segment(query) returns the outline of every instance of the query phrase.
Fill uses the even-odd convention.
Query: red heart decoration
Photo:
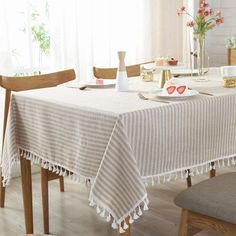
[[[174,92],[176,88],[175,86],[170,86],[166,88],[168,89],[167,90],[168,94],[170,94],[174,93]]]
[[[177,90],[179,94],[183,94],[185,91],[187,87],[184,85],[183,86],[179,86],[177,89]]]

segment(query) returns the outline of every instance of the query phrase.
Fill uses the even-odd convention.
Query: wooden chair
[[[236,65],[236,49],[228,49],[228,65]]]
[[[182,208],[182,212],[180,224],[179,229],[179,236],[191,236],[203,230],[206,230],[216,232],[226,236],[236,236],[236,190],[235,186],[236,180],[236,173],[228,173],[204,181],[189,188],[178,195],[175,199],[175,203]]]
[[[116,79],[117,68],[101,68],[93,67],[93,73],[95,77],[99,79],[99,78],[106,79]],[[141,64],[134,64],[136,65],[127,66],[126,68],[128,77],[135,77],[140,75],[140,66]],[[154,63],[154,61],[150,61],[150,62],[141,63],[143,64]]]
[[[0,86],[5,89],[5,105],[4,114],[3,135],[3,143],[4,139],[9,108],[12,90],[13,92],[44,88],[53,87],[75,79],[75,73],[73,69],[68,69],[70,70],[66,70],[48,74],[31,76],[19,77],[14,77],[0,76]],[[44,230],[47,235],[49,233],[48,200],[48,181],[59,178],[60,184],[60,191],[64,193],[64,179],[60,176],[53,172],[51,172],[45,169],[41,168],[41,174],[42,196],[43,213],[44,225]],[[0,197],[0,207],[4,207],[5,201],[5,187],[3,187],[1,180]],[[31,226],[26,225],[26,229],[27,233],[32,233],[33,230]],[[29,179],[27,184],[31,184],[31,176],[30,174]],[[33,200],[31,199],[24,199],[24,203],[28,200]],[[21,165],[25,163],[21,162]],[[31,215],[27,217],[32,217]]]

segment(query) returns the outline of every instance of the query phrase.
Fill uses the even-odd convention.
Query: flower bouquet
[[[210,30],[223,23],[225,19],[221,16],[221,12],[217,10],[213,10],[206,1],[202,1],[199,8],[198,7],[197,14],[194,16],[192,15],[187,11],[185,6],[182,6],[178,12],[178,16],[182,15],[186,15],[190,17],[190,19],[187,23],[187,26],[193,28],[193,32],[196,40],[197,40],[197,51],[198,71],[199,75],[203,75],[204,73],[203,69],[204,65],[204,61],[205,53],[204,49],[206,32]]]

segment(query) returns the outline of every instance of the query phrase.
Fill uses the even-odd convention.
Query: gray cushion
[[[235,224],[236,224],[236,173],[227,173],[204,181],[189,188],[179,194],[175,199],[175,204],[184,209],[199,213],[229,222]]]

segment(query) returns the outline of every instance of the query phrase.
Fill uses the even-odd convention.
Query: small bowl
[[[178,60],[168,60],[168,64],[171,66],[176,66],[178,64]]]

